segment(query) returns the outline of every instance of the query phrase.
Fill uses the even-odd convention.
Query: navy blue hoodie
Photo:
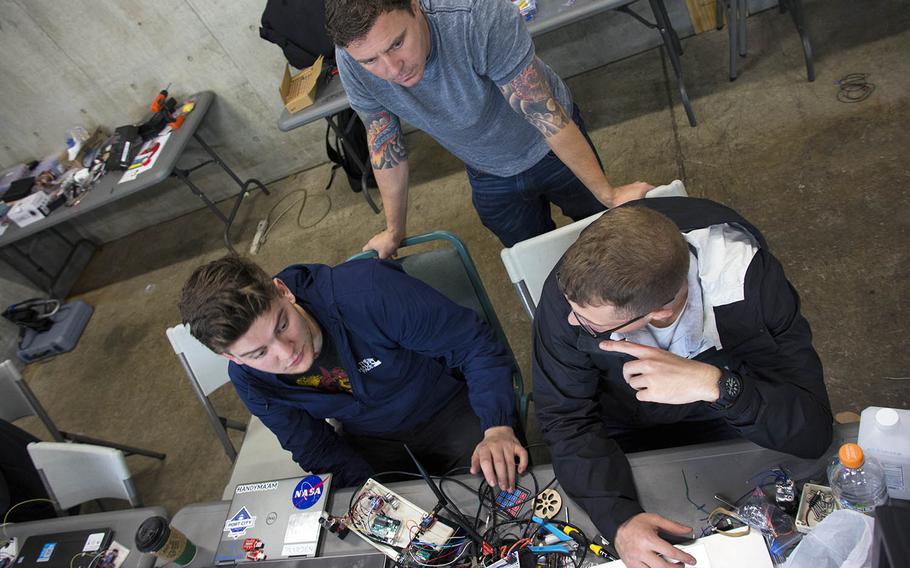
[[[292,265],[277,275],[295,295],[296,302],[315,319],[338,351],[339,362],[350,378],[353,394],[324,392],[308,386],[289,385],[278,376],[231,362],[228,372],[239,395],[251,412],[276,434],[283,448],[291,452],[295,461],[307,471],[334,473],[334,483],[346,486],[362,482],[373,473],[369,465],[324,420],[331,417],[342,423],[345,432],[356,435],[380,435],[414,427],[429,420],[467,384],[470,402],[480,421],[481,429],[513,424],[514,398],[511,382],[513,366],[507,351],[474,311],[461,307],[421,281],[407,275],[397,263],[372,259],[346,262],[334,268],[324,265]],[[458,369],[466,379],[456,378],[450,369]]]

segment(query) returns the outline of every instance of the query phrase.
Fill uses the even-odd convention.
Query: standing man
[[[652,186],[642,181],[617,187],[610,185],[565,83],[535,55],[533,43],[518,9],[507,0],[326,0],[327,30],[336,47],[336,58],[342,82],[351,104],[366,126],[371,163],[384,205],[387,228],[369,241],[363,250],[374,249],[383,258],[394,254],[406,232],[409,172],[401,118],[429,134],[464,162],[472,189],[472,201],[483,223],[507,246],[556,228],[549,213],[552,202],[575,221],[645,194]]]
[[[336,486],[358,485],[376,472],[410,470],[415,467],[401,444],[406,443],[433,474],[441,475],[456,467],[469,466],[472,473],[482,473],[491,486],[514,489],[515,477],[526,469],[528,456],[515,434],[515,401],[512,386],[513,362],[507,351],[474,311],[456,304],[426,284],[404,273],[399,264],[372,259],[346,262],[336,267],[314,264],[292,265],[272,279],[253,261],[230,255],[197,268],[183,287],[179,311],[193,336],[208,348],[230,360],[228,373],[242,401],[274,434],[303,470],[333,473]],[[325,420],[336,419],[344,430],[338,433]]]
[[[629,568],[671,568],[675,565],[657,555],[694,565],[694,558],[666,542],[658,533],[690,533],[692,529],[641,508],[625,453],[740,437],[775,450],[811,459],[823,455],[832,440],[833,421],[819,357],[813,347],[810,327],[800,312],[799,297],[759,231],[734,211],[703,198],[647,199],[609,211],[584,230],[545,282],[535,318],[533,367],[535,403],[542,432],[551,452],[556,476],[569,495],[584,508],[604,536],[612,541]]]

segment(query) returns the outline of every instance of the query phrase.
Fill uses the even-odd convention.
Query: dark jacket
[[[683,232],[726,223],[735,224],[752,235],[759,248],[745,271],[741,300],[713,308],[722,349],[711,348],[694,358],[736,371],[743,377],[743,391],[731,408],[720,412],[704,402],[672,405],[636,401],[634,390],[622,379],[622,367],[627,355],[579,348],[580,332],[566,321],[570,310],[551,273],[544,286],[534,322],[533,380],[536,409],[544,437],[550,449],[558,479],[569,495],[585,509],[599,530],[611,541],[619,525],[641,511],[629,464],[618,444],[607,435],[605,423],[623,424],[636,428],[694,420],[722,419],[740,435],[762,446],[803,457],[818,457],[826,451],[832,438],[832,417],[820,360],[812,345],[809,324],[800,314],[799,298],[758,230],[733,210],[707,200],[691,198],[665,198],[636,201],[629,206],[651,207],[672,219]]]
[[[289,385],[276,375],[231,363],[228,372],[238,393],[252,413],[276,434],[282,446],[292,453],[294,460],[308,471],[333,473],[339,487],[362,482],[373,473],[368,464],[324,421],[331,417],[342,423],[345,432],[357,435],[379,435],[411,428],[429,420],[467,384],[470,401],[483,429],[512,424],[515,404],[511,383],[513,364],[508,352],[473,310],[460,307],[424,283],[405,274],[398,264],[370,259],[345,263],[333,268],[325,265],[292,265],[277,275],[295,295],[297,303],[317,320],[323,333],[329,335],[352,385],[353,394],[323,392],[308,386]],[[466,379],[456,378],[450,369],[458,369]]]

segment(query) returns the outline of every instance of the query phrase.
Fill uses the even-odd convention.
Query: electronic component
[[[536,498],[534,504],[534,515],[544,519],[553,519],[562,507],[562,499],[560,495],[556,490],[550,489],[544,489]]]
[[[246,557],[248,560],[256,562],[261,561],[267,559],[266,553],[261,549],[256,549],[247,552]]]
[[[518,517],[522,509],[529,500],[530,494],[529,490],[523,487],[516,485],[514,492],[502,491],[495,497],[496,511],[512,519],[514,519]]]
[[[420,530],[423,531],[428,530],[435,522],[435,517],[429,514],[425,515],[418,525]]]
[[[375,537],[389,544],[394,543],[402,522],[381,514],[377,514],[370,527],[370,533]]]
[[[453,549],[450,542],[456,530],[445,522],[410,502],[374,480],[370,478],[354,496],[349,513],[339,521],[372,546],[403,566],[410,566],[409,562],[420,563],[428,553],[430,561],[443,549],[445,554]],[[373,512],[373,505],[376,499],[381,500],[381,510]],[[426,528],[422,530],[421,526],[428,517],[434,521]],[[420,530],[419,543],[414,538]]]

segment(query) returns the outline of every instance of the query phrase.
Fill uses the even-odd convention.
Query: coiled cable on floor
[[[867,81],[869,74],[863,73],[849,73],[834,83],[839,87],[837,95],[837,100],[844,103],[857,103],[865,100],[875,91],[875,85]]]

